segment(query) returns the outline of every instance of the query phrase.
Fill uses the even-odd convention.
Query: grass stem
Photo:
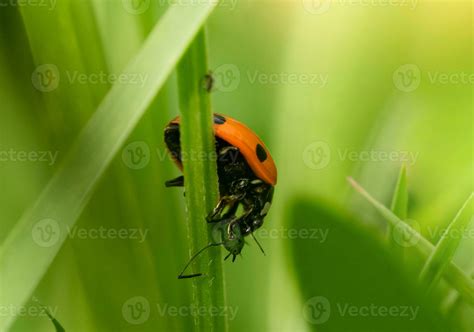
[[[212,114],[209,94],[204,85],[204,77],[208,73],[205,30],[202,30],[197,36],[178,66],[179,103],[182,115],[180,127],[182,155],[189,158],[183,158],[183,170],[185,178],[185,187],[190,249],[190,254],[193,254],[213,241],[210,227],[208,225],[205,218],[215,205],[218,198],[218,184],[216,164],[214,156],[215,152],[215,144],[212,126]],[[204,273],[205,277],[192,278],[194,304],[199,308],[217,308],[225,306],[224,283],[220,248],[211,248],[207,250],[191,265],[197,273]],[[196,316],[196,327],[202,331],[227,331],[226,317],[219,315]]]

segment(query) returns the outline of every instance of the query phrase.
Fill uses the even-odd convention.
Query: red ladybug
[[[213,211],[207,216],[207,223],[219,223],[223,226],[222,244],[229,252],[228,257],[233,254],[233,262],[244,246],[243,237],[251,234],[262,225],[271,205],[275,186],[277,182],[277,172],[275,164],[267,148],[260,138],[251,130],[243,124],[227,116],[214,113],[213,117],[216,146],[220,199]],[[179,124],[181,119],[177,116],[165,127],[164,136],[166,145],[173,159],[182,171]],[[184,186],[184,177],[180,176],[165,183],[166,187]],[[236,215],[239,205],[243,207],[241,215]]]

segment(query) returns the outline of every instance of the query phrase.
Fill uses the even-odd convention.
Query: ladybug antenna
[[[265,252],[263,248],[256,238],[253,233],[250,233],[252,237],[256,243],[263,254],[265,256],[266,256]]]
[[[211,243],[201,249],[195,254],[192,256],[180,274],[179,273],[178,279],[182,279],[191,278],[195,277],[202,276],[202,273],[197,273],[186,275],[184,275],[184,273],[188,267],[194,260],[195,258],[199,256],[202,252],[211,247],[218,246],[222,245],[224,243]]]

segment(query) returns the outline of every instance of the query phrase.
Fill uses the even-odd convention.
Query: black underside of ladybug
[[[261,226],[271,204],[273,193],[273,187],[255,176],[244,157],[237,148],[220,138],[216,137],[217,170],[218,174],[220,199],[217,205],[207,218],[207,222],[214,223],[220,222],[225,223],[231,235],[234,227],[239,227],[238,232],[244,236],[250,234]],[[176,160],[181,161],[180,134],[178,124],[170,124],[165,130],[165,142],[170,152]],[[181,176],[177,178],[167,181],[166,186],[184,186],[184,178]],[[241,205],[243,211],[240,215],[236,215],[239,205]]]

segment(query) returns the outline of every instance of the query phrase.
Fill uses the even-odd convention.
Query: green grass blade
[[[0,251],[0,273],[3,285],[9,285],[3,289],[0,301],[1,305],[9,305],[19,308],[29,297],[54,259],[67,235],[66,228],[73,226],[87,202],[95,185],[129,134],[152,101],[163,84],[216,4],[204,3],[188,6],[178,5],[172,6],[153,30],[141,49],[124,70],[124,74],[145,75],[147,79],[144,85],[114,85],[102,102],[94,115],[79,136],[60,168],[47,185],[34,205],[22,216],[8,236]],[[55,236],[55,241],[42,246],[35,242],[32,235],[35,227],[48,226],[50,236]],[[0,317],[0,330],[7,329],[15,319],[14,315]]]
[[[405,165],[402,165],[397,182],[392,201],[391,205],[391,209],[393,213],[397,215],[400,219],[405,220],[407,217],[408,195],[407,189],[406,170]]]
[[[435,287],[441,278],[446,268],[451,261],[461,241],[462,237],[457,236],[453,236],[453,233],[463,233],[473,219],[474,205],[474,194],[471,194],[464,204],[458,212],[455,217],[441,237],[433,252],[431,254],[427,260],[420,274],[420,282],[425,285],[428,293]]]
[[[46,306],[41,306],[41,308],[43,311],[51,321],[54,327],[56,332],[65,332],[65,330],[63,326],[61,324],[51,313]]]
[[[400,170],[399,175],[397,182],[392,199],[391,206],[391,211],[396,215],[402,220],[407,220],[408,193],[407,188],[406,167],[403,163]],[[398,247],[394,241],[393,232],[393,226],[389,223],[387,230],[387,237],[389,242],[394,248]]]
[[[353,179],[349,177],[348,180],[351,185],[365,198],[373,205],[376,209],[397,231],[401,231],[410,236],[415,244],[414,247],[422,257],[427,259],[432,253],[434,250],[434,246],[426,239],[414,229],[395,215],[395,214],[374,198],[361,186]],[[460,292],[460,293],[466,300],[472,304],[474,304],[474,281],[460,269],[457,265],[450,261],[443,275],[449,283]]]
[[[213,241],[210,226],[209,229],[205,218],[215,205],[218,198],[218,185],[216,164],[214,159],[198,156],[213,156],[215,152],[215,144],[212,126],[212,114],[209,94],[204,87],[203,80],[208,71],[205,32],[201,31],[198,35],[178,66],[179,101],[182,117],[180,130],[182,151],[184,156],[190,156],[187,160],[183,157],[187,211],[187,221],[191,246],[190,251],[191,255]],[[203,307],[212,308],[225,306],[224,284],[220,248],[211,248],[203,253],[194,265],[195,271],[208,274],[208,276],[193,279],[194,300],[197,307]],[[197,317],[197,327],[203,331],[227,331],[226,317],[219,315],[213,316],[207,315],[202,317]]]

